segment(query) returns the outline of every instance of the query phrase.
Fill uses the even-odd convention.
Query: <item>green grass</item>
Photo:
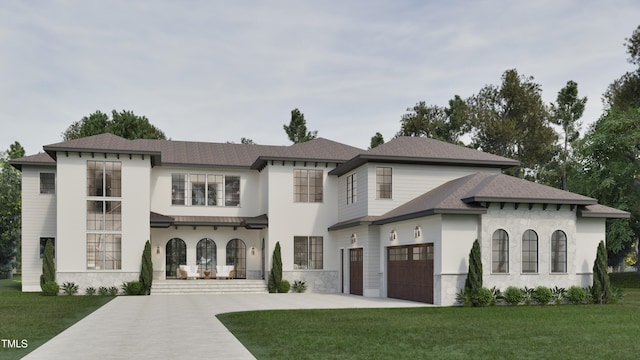
[[[494,359],[570,359],[637,358],[637,335],[640,331],[640,289],[626,289],[623,302],[614,305],[502,306],[480,308],[440,307],[389,309],[265,311],[222,314],[217,316],[233,334],[259,359]]]
[[[611,285],[615,287],[626,288],[640,288],[640,273],[636,272],[622,272],[618,273],[610,273]]]
[[[114,297],[100,296],[63,296],[51,297],[43,296],[38,293],[22,293],[19,279],[0,279],[0,339],[27,341],[28,347],[21,349],[9,348],[0,343],[0,359],[19,359],[62,331],[100,307],[109,301]]]

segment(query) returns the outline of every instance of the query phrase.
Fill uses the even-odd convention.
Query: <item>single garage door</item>
[[[434,257],[433,244],[421,244],[417,245],[412,245],[393,247],[388,248],[388,257],[387,270],[388,274],[387,283],[387,296],[391,298],[395,298],[428,303],[433,303],[433,261]]]
[[[350,289],[350,294],[363,295],[363,251],[362,247],[357,249],[350,249]]]

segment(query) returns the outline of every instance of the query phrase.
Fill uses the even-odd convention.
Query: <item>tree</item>
[[[607,270],[607,252],[603,241],[600,241],[597,249],[597,253],[593,268],[593,281],[591,290],[594,303],[599,304],[607,304],[611,298],[611,290],[610,279]]]
[[[40,279],[40,284],[43,291],[45,291],[45,284],[49,282],[55,281],[55,268],[54,251],[53,244],[51,238],[46,242],[43,256],[42,267],[43,271]]]
[[[520,76],[514,68],[506,71],[502,77],[502,82],[500,86],[487,85],[467,101],[469,123],[472,128],[472,140],[471,147],[490,153],[515,159],[521,162],[521,166],[509,171],[514,175],[535,179],[542,165],[552,160],[557,150],[556,142],[557,135],[550,125],[550,117],[549,112],[541,96],[541,88],[539,84],[535,83],[533,77]]]
[[[561,153],[562,182],[561,187],[563,190],[567,190],[567,163],[570,155],[570,151],[573,147],[574,142],[578,139],[580,135],[579,131],[580,127],[579,119],[582,117],[587,99],[586,97],[578,98],[578,85],[573,81],[568,81],[565,87],[560,90],[558,94],[556,104],[551,105],[552,118],[554,123],[562,127],[563,134],[563,147]]]
[[[282,271],[281,248],[279,242],[277,242],[273,253],[272,260],[272,268],[270,274],[269,273],[268,286],[269,292],[272,293],[278,292],[282,278]]]
[[[151,253],[151,245],[149,239],[145,244],[142,256],[141,263],[141,272],[139,277],[139,281],[142,285],[144,293],[149,296],[151,290],[153,275],[153,267]]]
[[[241,144],[255,144],[255,143],[252,139],[243,137],[241,139]]]
[[[296,108],[291,111],[291,120],[288,126],[284,125],[283,127],[289,138],[294,144],[299,144],[311,140],[315,139],[317,136],[317,131],[307,132],[306,120],[304,118],[304,114],[302,113]]]
[[[636,70],[626,73],[612,83],[608,88],[604,95],[604,104],[610,108],[617,108],[621,110],[640,107],[640,25],[634,31],[631,37],[625,39],[625,44],[629,58],[626,60],[630,63],[639,66]]]
[[[467,105],[457,94],[453,99],[449,101],[449,107],[442,107],[434,105],[427,106],[425,101],[421,101],[411,108],[406,109],[407,113],[401,117],[401,129],[396,136],[407,136],[426,137],[452,143],[458,143],[461,136],[468,130],[467,123]]]
[[[137,116],[131,111],[125,111],[119,112],[113,110],[111,119],[105,114],[99,111],[84,117],[79,122],[75,122],[62,134],[64,141],[105,133],[110,133],[130,140],[137,139],[166,139],[165,134],[160,130],[151,124],[145,116]]]
[[[369,149],[372,149],[380,145],[384,144],[384,140],[383,136],[380,132],[376,132],[376,134],[371,138],[370,145]]]
[[[469,256],[469,264],[467,277],[465,281],[465,293],[473,295],[478,293],[482,287],[483,283],[483,276],[481,255],[479,243],[477,239],[473,243]]]
[[[18,171],[9,164],[8,160],[19,158],[25,156],[25,151],[19,142],[15,141],[10,147],[6,153],[0,157],[0,201],[0,278],[7,277],[11,277],[16,266],[16,261],[19,254],[21,231],[21,177]]]

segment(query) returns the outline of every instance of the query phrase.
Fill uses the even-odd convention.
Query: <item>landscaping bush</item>
[[[537,304],[542,305],[546,305],[552,300],[553,294],[552,296],[552,292],[548,287],[542,286],[537,286],[533,292],[532,297],[536,302]]]
[[[278,292],[281,293],[287,293],[289,292],[291,287],[290,283],[286,280],[281,280],[278,286]]]
[[[270,293],[274,293],[279,292],[280,284],[282,280],[282,271],[281,248],[279,242],[277,242],[273,253],[272,260],[272,266],[270,274],[269,272],[268,285],[268,289]]]
[[[513,286],[509,286],[504,293],[503,298],[507,304],[512,305],[516,305],[520,304],[523,300],[524,296],[522,290],[519,288]]]
[[[92,287],[87,287],[85,290],[86,295],[91,296],[95,295],[96,293],[96,289]]]
[[[552,299],[553,303],[557,305],[561,304],[564,300],[566,295],[566,289],[555,286],[552,290],[551,288],[552,295]]]
[[[109,294],[109,289],[107,287],[101,286],[103,287],[99,287],[98,294],[102,296],[110,295]]]
[[[531,305],[531,303],[533,299],[534,288],[529,288],[525,286],[522,290],[523,298],[525,306],[526,305]]]
[[[115,286],[113,286],[108,288],[108,294],[112,296],[114,296],[118,295],[118,288]]]
[[[582,304],[586,299],[586,293],[587,293],[584,288],[577,286],[571,286],[568,290],[566,295],[566,299],[572,304]]]
[[[143,292],[138,295],[149,295],[152,285],[153,271],[153,267],[151,255],[151,248],[150,241],[145,242],[145,247],[143,251],[142,258],[141,272],[139,278],[139,282],[142,284]]]
[[[491,290],[485,287],[481,287],[478,291],[473,298],[473,301],[474,305],[479,306],[486,306],[491,305],[494,299],[494,298],[493,294]]]
[[[59,292],[60,288],[56,281],[47,281],[41,286],[42,290],[42,294],[46,296],[57,296]]]
[[[143,283],[139,281],[132,281],[128,282],[123,282],[122,286],[121,287],[125,295],[146,295],[147,293],[145,287]]]
[[[299,293],[303,293],[307,288],[306,282],[295,280],[292,286],[293,292]]]
[[[77,294],[79,286],[76,284],[72,282],[66,282],[62,284],[62,289],[65,295],[71,296]]]

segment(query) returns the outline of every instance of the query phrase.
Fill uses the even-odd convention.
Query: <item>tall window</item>
[[[229,176],[210,174],[197,174],[175,173],[172,176],[171,193],[172,205],[205,206],[219,206],[236,207],[240,205],[240,176]]]
[[[323,238],[315,236],[305,237],[307,236],[296,236],[294,239],[294,267],[297,269],[323,269]]]
[[[196,261],[199,266],[201,270],[209,270],[215,268],[217,260],[217,248],[215,242],[209,238],[205,238],[200,240],[197,244],[196,249]]]
[[[507,232],[503,228],[495,231],[492,237],[492,273],[507,273],[509,270],[509,240]]]
[[[294,202],[323,202],[323,170],[294,169]]]
[[[87,164],[87,194],[88,198],[86,212],[87,250],[87,269],[98,270],[112,270],[121,268],[121,241],[122,219],[121,212],[122,202],[117,198],[121,197],[121,162],[109,161],[95,161],[89,160]]]
[[[564,273],[567,271],[567,237],[565,233],[561,230],[557,230],[552,234],[551,243],[551,272]]]
[[[55,194],[55,173],[40,173],[40,194]]]
[[[536,232],[532,230],[528,230],[523,234],[522,243],[522,273],[538,273],[538,236]]]
[[[356,202],[357,200],[357,175],[355,172],[354,174],[347,176],[347,204],[351,204]]]
[[[392,167],[377,167],[376,170],[376,199],[392,199]]]

